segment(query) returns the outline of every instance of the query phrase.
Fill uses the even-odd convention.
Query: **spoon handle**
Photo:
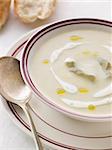
[[[32,118],[29,110],[30,108],[30,107],[28,103],[24,105],[23,108],[26,115],[28,119],[30,125],[31,131],[33,135],[34,141],[36,146],[36,150],[43,150],[43,147],[38,134],[36,130],[36,127],[35,126]]]

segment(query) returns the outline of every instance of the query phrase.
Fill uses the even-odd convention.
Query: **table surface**
[[[10,17],[6,25],[0,32],[0,56],[5,55],[8,51],[9,47],[19,38],[25,33],[43,24],[44,24],[62,19],[73,18],[97,18],[109,20],[112,20],[111,13],[112,1],[110,0],[58,0],[57,4],[57,8],[55,12],[52,17],[47,20],[43,22],[39,22],[38,20],[37,24],[29,25],[24,24],[17,19],[13,12],[13,4],[12,4]],[[32,139],[28,136],[15,125],[9,117],[3,107],[1,101],[0,102],[0,150],[35,150],[35,147]]]

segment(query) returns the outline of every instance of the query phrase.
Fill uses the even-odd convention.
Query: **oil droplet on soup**
[[[88,105],[88,110],[93,111],[96,109],[96,106],[91,104],[92,105]]]
[[[88,50],[84,50],[82,53],[82,54],[87,55],[91,55],[91,51],[87,49]]]
[[[81,94],[85,94],[89,93],[89,90],[85,88],[79,88],[79,93]]]
[[[87,49],[86,48],[83,52],[82,50],[82,54],[86,56],[89,56],[98,57],[99,55],[98,51],[92,51],[94,50],[91,51]]]
[[[57,89],[56,92],[58,95],[64,95],[65,94],[65,90],[60,88],[61,89]]]
[[[49,60],[48,59],[44,59],[46,60],[43,60],[43,64],[49,64]]]
[[[70,41],[78,41],[82,39],[82,37],[75,35],[74,35],[70,37]]]

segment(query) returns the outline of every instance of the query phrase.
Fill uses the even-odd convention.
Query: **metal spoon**
[[[31,117],[29,109],[30,107],[28,103],[31,97],[31,93],[30,89],[26,86],[25,82],[24,82],[20,72],[20,64],[19,60],[16,59],[12,57],[1,57],[0,60],[0,94],[7,100],[16,104],[20,106],[24,111],[28,119],[31,129],[34,140],[35,141],[36,149],[43,150],[43,147],[38,135],[36,131],[35,125],[34,125],[32,117]]]

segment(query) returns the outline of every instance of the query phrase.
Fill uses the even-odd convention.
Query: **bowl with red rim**
[[[73,30],[77,30],[88,29],[93,30],[93,31],[97,29],[99,31],[105,30],[106,31],[111,31],[112,25],[112,23],[109,21],[97,19],[87,18],[81,18],[79,19],[72,19],[56,22],[46,26],[40,30],[34,33],[30,38],[23,49],[22,57],[21,62],[21,72],[24,80],[29,87],[39,100],[45,103],[54,109],[67,115],[70,117],[83,120],[90,121],[107,121],[111,119],[112,119],[112,112],[111,108],[112,106],[110,103],[108,104],[96,107],[94,111],[92,110],[90,111],[86,108],[79,108],[71,107],[63,102],[52,97],[48,96],[47,91],[46,89],[41,90],[40,85],[40,81],[41,79],[43,85],[47,86],[48,90],[51,85],[52,85],[51,92],[53,92],[54,84],[49,81],[50,76],[46,74],[46,70],[44,67],[43,72],[41,69],[37,64],[37,66],[33,66],[33,62],[35,56],[36,57],[37,55],[37,61],[38,61],[39,50],[46,42],[46,41],[51,40],[51,44],[49,41],[49,46],[46,45],[46,50],[44,47],[42,58],[46,58],[44,57],[47,56],[47,52],[46,52],[49,47],[55,49],[56,46],[64,44],[63,43],[63,41],[52,42],[52,37],[54,37],[60,33],[64,33],[68,32],[73,29]],[[37,78],[38,76],[38,72],[42,72],[41,73],[39,76],[43,76],[44,77],[36,82],[32,74],[33,74],[32,68],[32,66],[34,71],[35,69],[37,72]],[[48,62],[47,58],[44,62],[46,65]],[[93,105],[90,109],[94,109]]]

